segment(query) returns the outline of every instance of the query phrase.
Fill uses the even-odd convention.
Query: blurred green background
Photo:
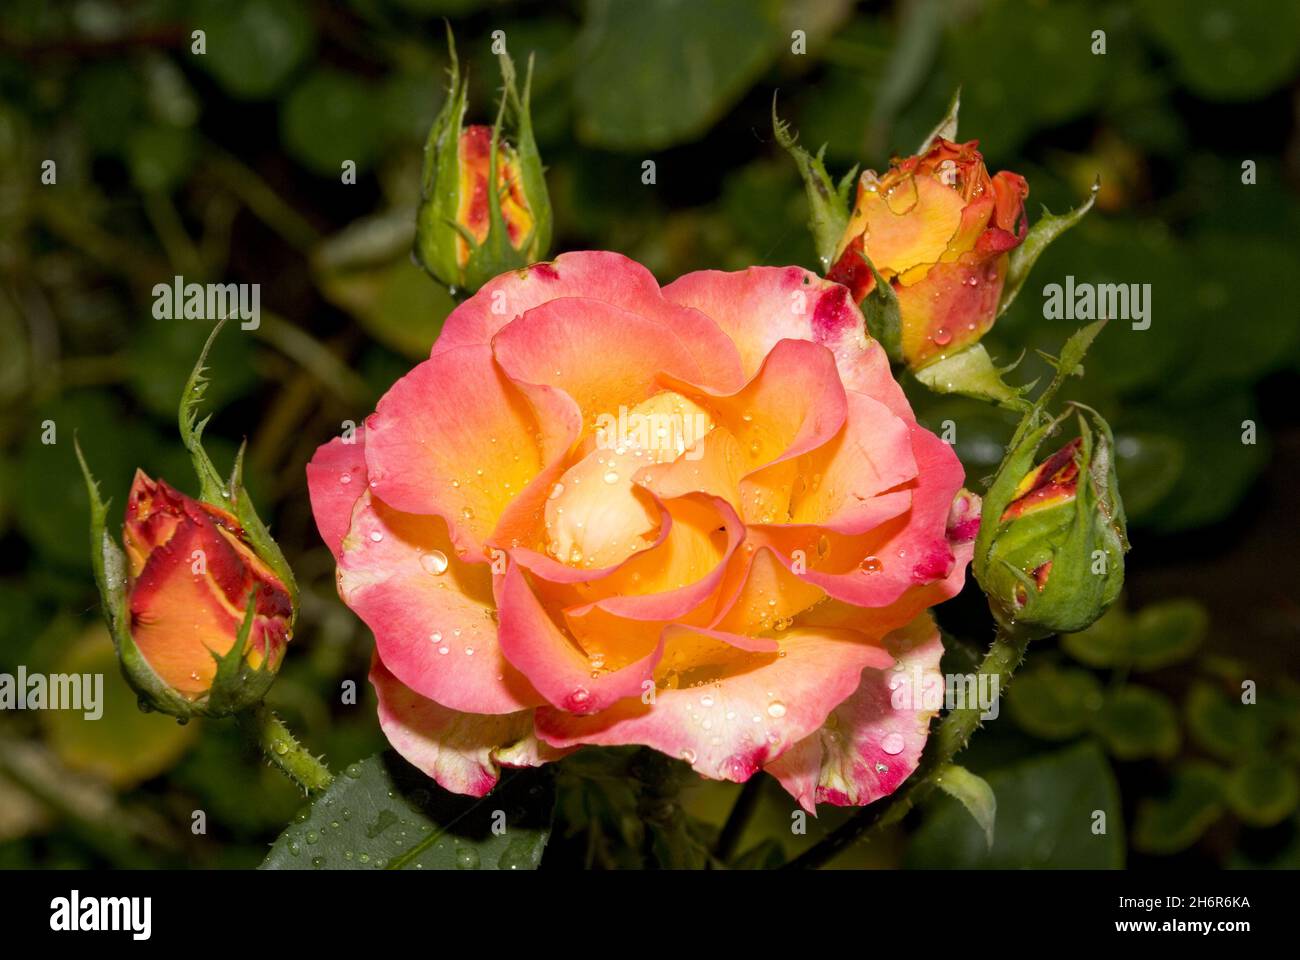
[[[501,29],[517,62],[535,51],[534,117],[556,214],[556,250],[607,247],[645,262],[664,282],[692,269],[814,262],[801,183],[770,134],[771,97],[810,147],[826,141],[833,174],[912,151],[962,84],[961,139],[979,138],[991,170],[1010,168],[1029,178],[1031,217],[1077,204],[1098,172],[1103,185],[1096,210],[1050,249],[987,343],[1001,361],[1030,351],[1014,381],[1042,371],[1033,349],[1056,350],[1075,324],[1042,319],[1042,286],[1076,280],[1153,284],[1150,330],[1111,323],[1073,391],[1114,423],[1133,543],[1126,603],[1085,634],[1035,646],[998,719],[981,730],[963,761],[994,785],[1000,807],[994,849],[952,800],[936,800],[886,836],[839,857],[839,866],[1300,866],[1300,694],[1296,484],[1300,463],[1300,286],[1296,239],[1300,234],[1300,3],[1265,0],[1052,0],[491,2],[487,0],[5,0],[0,23],[0,671],[105,671],[108,705],[97,723],[69,713],[0,713],[0,866],[254,866],[302,802],[288,783],[249,753],[230,723],[177,724],[139,711],[117,672],[88,567],[86,495],[71,450],[75,431],[117,513],[135,466],[195,493],[175,432],[175,400],[209,327],[202,322],[153,320],[151,286],[172,278],[261,283],[262,328],[224,334],[213,355],[211,451],[223,467],[246,435],[248,485],[301,580],[304,613],[271,702],[336,770],[383,747],[365,677],[372,638],[335,597],[332,564],[309,515],[302,467],[317,445],[366,415],[385,388],[426,353],[452,303],[409,259],[422,139],[441,101],[447,61],[441,17],[450,20],[472,80],[473,120],[491,119],[498,78],[490,36]],[[545,865],[689,864],[717,831],[739,788],[686,781],[686,825],[674,849],[645,851],[631,786],[596,754],[563,764],[560,816]],[[973,487],[998,463],[1011,422],[976,402],[938,399],[910,390],[928,426],[952,420]],[[843,819],[832,809],[793,836],[790,799],[769,782],[742,846],[750,867],[781,862]],[[990,627],[974,587],[941,611],[952,671],[967,670]],[[356,707],[339,702],[347,679],[363,691]],[[1096,809],[1109,815],[1104,836],[1089,829]],[[57,183],[41,184],[43,161],[56,162]],[[644,160],[656,161],[656,184],[641,183]],[[793,30],[806,32],[806,54],[791,52]],[[202,809],[208,832],[192,833],[191,812]],[[356,162],[357,183],[342,183],[343,161]],[[204,30],[206,53],[192,53],[192,30]],[[1094,30],[1105,30],[1106,54],[1093,54]]]

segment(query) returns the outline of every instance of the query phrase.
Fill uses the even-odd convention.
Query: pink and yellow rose
[[[645,745],[684,760],[705,777],[742,781],[765,769],[802,803],[864,804],[893,791],[916,767],[932,715],[894,694],[916,674],[937,684],[941,642],[927,609],[961,589],[978,523],[978,499],[961,489],[963,472],[951,448],[918,424],[879,344],[865,335],[862,315],[845,287],[795,267],[692,273],[661,289],[646,269],[615,253],[579,252],[497,277],[451,313],[430,357],[393,385],[355,436],[322,445],[307,469],[312,505],[321,534],[337,559],[339,594],[376,635],[372,672],[382,728],[397,751],[449,790],[482,796],[496,784],[501,767],[538,765],[584,745]]]

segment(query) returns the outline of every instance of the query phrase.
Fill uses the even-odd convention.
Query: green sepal
[[[236,457],[229,480],[224,482],[202,444],[202,434],[211,416],[199,419],[198,408],[209,382],[205,374],[209,351],[227,321],[222,318],[214,327],[206,342],[184,387],[179,406],[178,419],[182,441],[189,452],[199,483],[199,499],[219,509],[233,513],[243,529],[246,540],[254,552],[272,571],[286,588],[291,600],[291,630],[296,620],[299,603],[298,592],[294,575],[282,552],[258,514],[242,482],[243,443]]]
[[[899,364],[903,362],[901,335],[901,315],[897,296],[890,283],[884,280],[864,252],[857,252],[871,271],[874,281],[873,288],[861,301],[859,306],[864,316],[868,333],[881,344],[892,363]]]
[[[778,118],[775,94],[772,105],[772,120],[775,139],[792,157],[805,184],[810,210],[809,228],[813,236],[817,255],[824,274],[830,270],[840,243],[847,229],[849,217],[849,192],[855,180],[857,170],[856,166],[835,185],[823,164],[826,145],[822,145],[815,156],[797,144],[797,135],[791,134],[788,123]]]
[[[457,231],[447,229],[448,222],[454,225],[459,193],[459,145],[468,99],[468,77],[462,78],[452,32],[448,23],[447,36],[450,64],[447,96],[430,129],[424,148],[421,184],[421,202],[417,209],[417,231],[414,250],[417,261],[436,281],[453,289],[461,283],[456,245]]]
[[[975,343],[930,363],[914,372],[916,379],[932,391],[941,394],[956,394],[994,403],[1011,410],[1025,412],[1033,406],[1023,397],[1037,381],[1018,387],[1013,387],[1006,383],[1002,375],[1015,367],[1016,363],[1000,368],[996,366],[982,343]]]
[[[1076,208],[1061,215],[1054,215],[1044,207],[1040,218],[1028,231],[1024,239],[1010,254],[1007,274],[997,310],[997,316],[1001,316],[1012,304],[1037,260],[1051,242],[1077,223],[1092,209],[1100,188],[1100,176],[1094,182],[1087,199]]]
[[[141,654],[131,635],[127,587],[129,583],[127,560],[124,550],[109,534],[106,527],[108,503],[101,499],[98,486],[74,436],[74,449],[86,483],[91,513],[90,536],[92,566],[107,624],[123,675],[147,707],[186,720],[198,713],[193,704],[173,691],[157,675]]]
[[[958,117],[961,99],[961,88],[959,85],[954,92],[945,115],[926,137],[916,151],[916,155],[922,155],[927,152],[934,143],[936,139],[941,137],[946,140],[955,141],[958,131]]]
[[[235,641],[224,655],[208,650],[218,666],[211,687],[202,702],[203,713],[208,716],[223,717],[238,713],[260,702],[264,698],[277,674],[270,666],[270,658],[266,655],[258,668],[251,667],[246,660],[256,610],[257,586],[250,591],[243,619]]]

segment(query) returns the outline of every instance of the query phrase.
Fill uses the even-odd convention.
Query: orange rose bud
[[[859,303],[875,289],[877,273],[897,297],[899,316],[898,343],[886,345],[913,371],[976,343],[994,323],[1008,268],[1009,252],[1021,243],[1028,229],[1023,206],[1029,188],[1023,176],[1003,171],[990,178],[975,140],[960,144],[938,137],[922,154],[895,161],[883,178],[868,170],[859,179],[856,201],[827,277],[848,286]]]
[[[128,499],[123,532],[127,564],[126,629],[139,657],[122,658],[128,678],[150,704],[171,711],[178,698],[192,703],[210,698],[220,671],[239,682],[236,688],[219,691],[220,712],[241,707],[247,696],[258,699],[281,662],[290,635],[293,610],[289,591],[253,549],[234,514],[184,495],[161,480],[156,481],[137,470]],[[224,669],[223,661],[245,632],[241,661]]]

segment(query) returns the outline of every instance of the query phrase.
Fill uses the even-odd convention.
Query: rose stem
[[[237,722],[248,738],[256,744],[270,763],[295,782],[308,794],[324,790],[333,782],[333,775],[326,765],[302,747],[284,723],[264,704],[259,704],[254,708],[237,716]]]
[[[906,786],[885,801],[864,808],[817,844],[785,865],[787,869],[810,869],[823,865],[875,827],[896,823],[937,785],[937,773],[963,749],[981,722],[981,707],[955,709],[947,714],[935,732],[932,743],[934,749],[928,751]],[[1014,672],[1021,662],[1031,634],[1000,626],[993,642],[978,671],[979,676],[999,676],[999,696],[1004,694]]]

